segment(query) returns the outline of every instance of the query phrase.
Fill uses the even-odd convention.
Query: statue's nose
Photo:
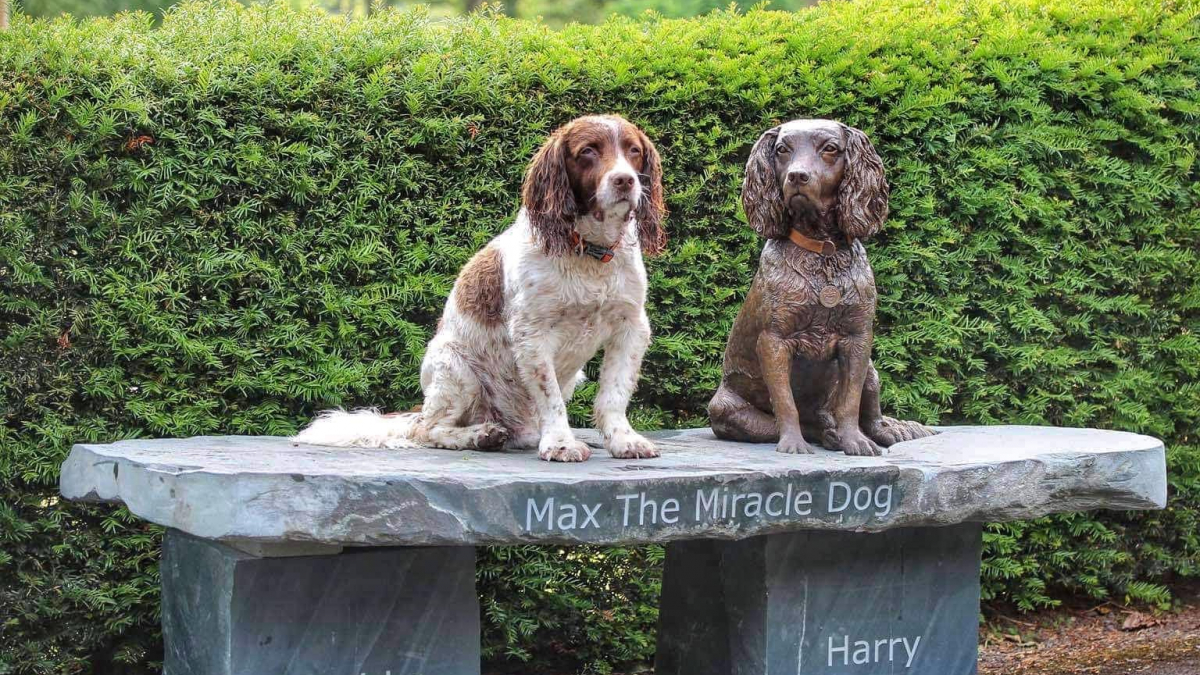
[[[799,169],[793,169],[788,172],[787,177],[788,182],[795,185],[805,185],[809,183],[811,179],[811,175],[809,172]]]

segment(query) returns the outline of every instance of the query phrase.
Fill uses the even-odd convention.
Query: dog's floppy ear
[[[638,235],[641,248],[646,255],[657,255],[664,250],[667,240],[667,235],[662,225],[662,221],[667,213],[663,197],[661,160],[656,148],[644,132],[639,131],[643,147],[643,170],[639,178],[643,185],[645,191],[641,196],[636,214],[638,222]]]
[[[522,202],[533,229],[545,252],[551,255],[563,255],[571,250],[571,235],[577,212],[577,205],[566,168],[564,128],[554,132],[533,158],[525,177],[522,190]]]
[[[840,227],[850,237],[856,239],[866,239],[878,232],[888,215],[889,187],[885,179],[882,161],[866,135],[856,128],[842,125],[846,143],[846,170],[839,190],[837,207]]]
[[[747,163],[741,198],[747,219],[752,228],[761,235],[768,238],[780,238],[787,235],[788,226],[784,218],[785,207],[781,189],[777,181],[774,165],[775,143],[781,129],[777,126],[764,133],[754,145]]]

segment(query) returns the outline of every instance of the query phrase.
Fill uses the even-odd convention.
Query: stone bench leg
[[[224,545],[168,529],[161,563],[165,675],[480,675],[480,619],[475,584],[475,553],[472,547],[361,549],[334,555],[272,558],[259,558]]]
[[[803,532],[762,536],[735,542],[700,540],[668,544],[665,565],[655,675],[896,675],[972,675],[976,673],[982,533],[978,523],[942,528],[899,529],[877,534],[833,532]]]

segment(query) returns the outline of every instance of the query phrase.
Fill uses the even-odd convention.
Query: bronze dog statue
[[[763,250],[758,271],[728,338],[721,385],[708,406],[713,431],[723,439],[757,442],[778,442],[777,451],[788,453],[812,453],[806,438],[850,455],[880,455],[883,447],[937,433],[923,425],[882,416],[879,379],[871,360],[876,294],[873,275],[862,241],[877,232],[887,217],[889,192],[881,160],[863,132],[828,120],[795,120],[770,129],[757,140],[747,164],[742,199],[748,221],[758,233],[769,239]]]

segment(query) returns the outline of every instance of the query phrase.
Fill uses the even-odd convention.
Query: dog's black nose
[[[799,170],[791,170],[787,176],[787,181],[790,183],[802,185],[806,184],[810,181],[811,176],[807,171]]]

